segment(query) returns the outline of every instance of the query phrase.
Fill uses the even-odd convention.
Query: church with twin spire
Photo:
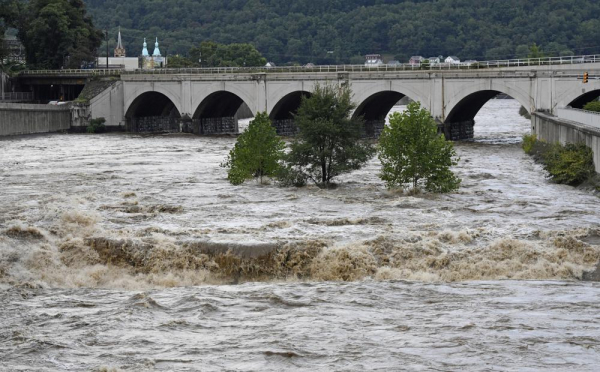
[[[151,56],[149,53],[147,47],[147,43],[144,37],[143,47],[141,57],[142,64],[141,67],[143,69],[149,69],[156,68],[165,67],[166,63],[166,59],[162,56],[160,51],[159,46],[158,38],[156,38],[154,50]]]
[[[120,26],[117,37],[117,43],[112,57],[108,57],[108,69],[123,69],[127,70],[144,69],[151,69],[165,67],[167,62],[166,58],[160,53],[158,38],[156,38],[153,52],[151,55],[148,51],[146,39],[144,38],[141,55],[137,57],[127,57],[127,53],[122,41]],[[105,57],[98,57],[97,64],[97,68],[106,68],[107,58]]]

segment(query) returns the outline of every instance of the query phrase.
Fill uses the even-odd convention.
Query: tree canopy
[[[241,184],[245,181],[254,177],[259,178],[262,184],[263,177],[271,177],[277,175],[280,167],[280,162],[284,154],[285,144],[278,136],[274,127],[272,127],[269,117],[266,113],[258,113],[256,117],[250,123],[248,127],[238,138],[234,147],[230,152],[226,161],[222,166],[228,168],[228,179],[233,185],[237,185]]]
[[[26,53],[26,59],[29,66],[35,68],[79,68],[83,62],[94,60],[98,47],[101,43],[103,33],[95,28],[90,17],[86,15],[85,5],[82,0],[32,0],[28,2],[13,0],[4,3],[11,12],[8,16],[3,17],[6,22],[18,29],[18,36],[25,47]]]
[[[373,155],[374,149],[371,145],[361,140],[363,132],[364,121],[359,118],[351,118],[350,114],[356,108],[352,101],[349,86],[338,87],[331,85],[317,85],[309,98],[303,97],[295,119],[299,131],[290,147],[290,151],[287,157],[287,165],[306,179],[310,179],[318,185],[325,187],[329,186],[333,178],[345,173],[361,168]]]
[[[197,47],[192,47],[188,53],[188,57],[179,56],[176,62],[177,66],[174,66],[172,60],[169,61],[169,67],[249,67],[264,66],[267,61],[256,49],[252,44],[234,43],[225,45],[210,41],[204,41]]]
[[[462,58],[479,60],[527,57],[531,45],[536,42],[545,55],[600,53],[600,2],[587,0],[349,0],[342,1],[286,0],[235,0],[224,2],[220,0],[84,0],[99,27],[111,29],[111,49],[115,43],[117,27],[121,26],[124,41],[128,50],[141,50],[142,38],[158,36],[171,55],[176,54],[186,55],[191,48],[206,40],[212,40],[220,44],[251,43],[267,59],[279,64],[285,62],[320,63],[364,62],[364,54],[377,53],[406,62],[411,55],[433,56],[442,55],[456,55]]]
[[[422,108],[418,102],[408,104],[406,111],[402,113],[395,112],[391,115],[389,125],[384,128],[379,141],[379,158],[382,164],[380,177],[386,184],[388,188],[399,187],[410,184],[416,191],[421,184],[427,191],[436,192],[448,192],[458,188],[460,181],[449,168],[458,163],[452,142],[446,141],[443,135],[438,133],[437,125],[428,111]]]

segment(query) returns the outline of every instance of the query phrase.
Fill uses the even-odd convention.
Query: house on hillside
[[[381,55],[377,54],[371,54],[365,56],[365,66],[368,67],[378,67],[384,65]]]
[[[271,62],[267,62],[265,66],[263,67],[268,68],[272,68],[276,67],[275,63]]]
[[[419,65],[423,62],[424,58],[421,56],[412,56],[409,61],[409,64],[414,65]]]
[[[443,61],[443,57],[442,56],[438,56],[436,57],[429,57],[428,60],[431,65],[438,64],[442,62]]]
[[[449,56],[445,59],[445,63],[452,64],[460,64],[460,62],[461,62],[459,58],[455,56]]]
[[[397,60],[392,60],[388,62],[387,65],[391,67],[397,67],[401,66],[401,63]]]

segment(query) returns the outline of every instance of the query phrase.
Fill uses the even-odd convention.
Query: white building
[[[109,57],[108,60],[109,65],[108,68],[111,69],[115,69],[134,70],[139,68],[139,58],[133,57]],[[96,67],[99,69],[106,69],[106,57],[98,57]]]
[[[381,55],[377,54],[373,54],[369,55],[366,55],[365,66],[368,67],[378,67],[384,65]]]
[[[122,43],[121,32],[119,27],[117,42],[117,44],[114,50],[114,56],[108,58],[108,69],[115,69],[134,70],[140,68],[140,63],[139,58],[135,57],[126,57],[126,51]],[[107,61],[106,57],[98,57],[96,67],[100,69],[107,69]]]
[[[460,64],[460,59],[458,57],[454,56],[449,56],[445,59],[445,63],[452,64]]]

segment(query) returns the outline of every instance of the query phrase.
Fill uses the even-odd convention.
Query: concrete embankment
[[[0,103],[0,136],[5,136],[29,134],[46,133],[65,131],[69,130],[71,126],[71,110],[69,105],[55,106],[50,105],[34,104]]]
[[[569,143],[583,143],[592,149],[594,156],[595,171],[600,174],[600,128],[585,125],[577,122],[564,119],[540,112],[536,112],[532,114],[532,133],[536,135],[538,139],[551,143],[558,142],[562,144]]]

